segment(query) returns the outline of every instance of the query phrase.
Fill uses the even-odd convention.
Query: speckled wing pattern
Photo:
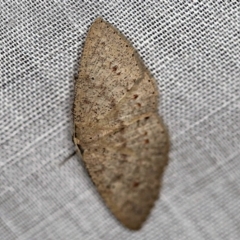
[[[79,77],[75,84],[74,117],[74,140],[89,173],[100,194],[111,211],[122,224],[130,229],[140,229],[159,195],[160,184],[163,171],[167,163],[168,149],[168,135],[158,114],[158,91],[155,80],[146,69],[132,45],[118,30],[101,18],[97,18],[91,26],[87,36],[81,60]]]

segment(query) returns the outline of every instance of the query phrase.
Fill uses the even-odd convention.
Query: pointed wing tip
[[[92,22],[91,27],[95,26],[93,27],[95,27],[99,25],[106,24],[106,21],[100,16],[98,17]]]
[[[121,223],[124,226],[130,230],[135,231],[136,231],[140,230],[143,226],[145,222],[148,215],[147,214],[144,218],[140,218],[130,219],[126,220],[128,219],[118,219]]]
[[[100,16],[98,17],[94,20],[94,23],[105,22],[105,20]]]
[[[153,205],[151,205],[151,206],[146,209],[145,209],[144,213],[140,214],[135,212],[134,209],[130,209],[129,211],[125,212],[124,213],[124,209],[117,209],[120,211],[112,211],[113,209],[110,208],[110,209],[120,223],[124,226],[130,230],[136,231],[141,229],[145,223],[152,209]]]
[[[131,224],[127,223],[122,223],[125,227],[132,231],[137,231],[141,229],[142,228],[142,224],[144,223],[136,223],[138,224],[134,223],[129,223]]]

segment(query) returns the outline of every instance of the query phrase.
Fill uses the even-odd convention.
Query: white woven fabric
[[[240,189],[240,33],[240,3],[235,1],[139,1],[128,3],[121,1],[33,1],[1,0],[0,35],[1,73],[0,86],[0,239],[55,239],[102,239],[106,240],[119,239],[146,239],[150,240],[161,239],[175,240],[198,239],[219,240],[224,239],[240,239],[240,229],[239,225],[240,207],[239,193]],[[71,135],[74,78],[77,74],[82,48],[88,27],[97,16],[102,16],[124,33],[138,50],[144,61],[158,81],[161,98],[159,110],[169,130],[172,145],[169,165],[165,174],[161,196],[143,228],[137,232],[131,232],[121,226],[109,212],[96,191],[83,166],[75,156],[60,167],[60,163],[74,151]]]

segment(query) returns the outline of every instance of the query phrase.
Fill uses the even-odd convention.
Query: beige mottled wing
[[[104,21],[99,17],[92,25],[88,33],[85,44],[81,61],[79,77],[76,83],[75,91],[74,114],[74,120],[76,125],[80,124],[82,126],[84,125],[89,126],[96,124],[115,108],[115,107],[132,87],[136,83],[142,78],[143,72],[141,63],[138,58],[138,56],[128,40],[112,26]],[[81,137],[83,141],[91,140],[89,134],[82,133]]]
[[[140,118],[144,116],[148,116],[150,114],[158,112],[158,90],[155,84],[155,80],[149,73],[145,68],[145,70],[142,79],[137,83],[133,87],[119,103],[114,110],[107,115],[103,121],[108,122],[112,126],[121,128],[130,124]]]
[[[160,178],[167,162],[168,142],[166,135],[161,123],[158,115],[154,113],[149,116],[138,120],[120,131],[115,132],[104,137],[96,142],[90,144],[83,154],[83,158],[85,162],[92,179],[101,195],[112,212],[120,222],[130,229],[139,229],[147,217],[155,201],[158,197],[160,185]]]
[[[79,78],[76,83],[74,109],[74,119],[75,131],[74,140],[80,151],[87,168],[99,192],[114,215],[126,226],[131,229],[139,229],[147,217],[158,196],[162,173],[167,161],[168,147],[168,137],[158,113],[158,91],[155,80],[141,62],[138,55],[127,39],[113,27],[99,17],[92,25],[88,33],[81,61]]]

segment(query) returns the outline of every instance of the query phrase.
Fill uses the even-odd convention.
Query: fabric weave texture
[[[240,163],[240,3],[236,1],[130,1],[72,1],[66,0],[34,1],[0,0],[0,70],[0,239],[105,239],[144,239],[153,240],[157,239],[182,240],[188,239],[201,240],[240,239],[239,217]],[[164,176],[163,186],[160,197],[144,227],[139,231],[133,232],[124,228],[118,223],[105,206],[92,183],[83,165],[76,155],[63,163],[75,150],[71,137],[72,133],[72,111],[74,84],[78,71],[80,57],[87,31],[91,23],[97,16],[101,16],[115,26],[130,40],[141,56],[144,62],[158,82],[160,94],[159,112],[168,128],[171,141],[170,161]]]

